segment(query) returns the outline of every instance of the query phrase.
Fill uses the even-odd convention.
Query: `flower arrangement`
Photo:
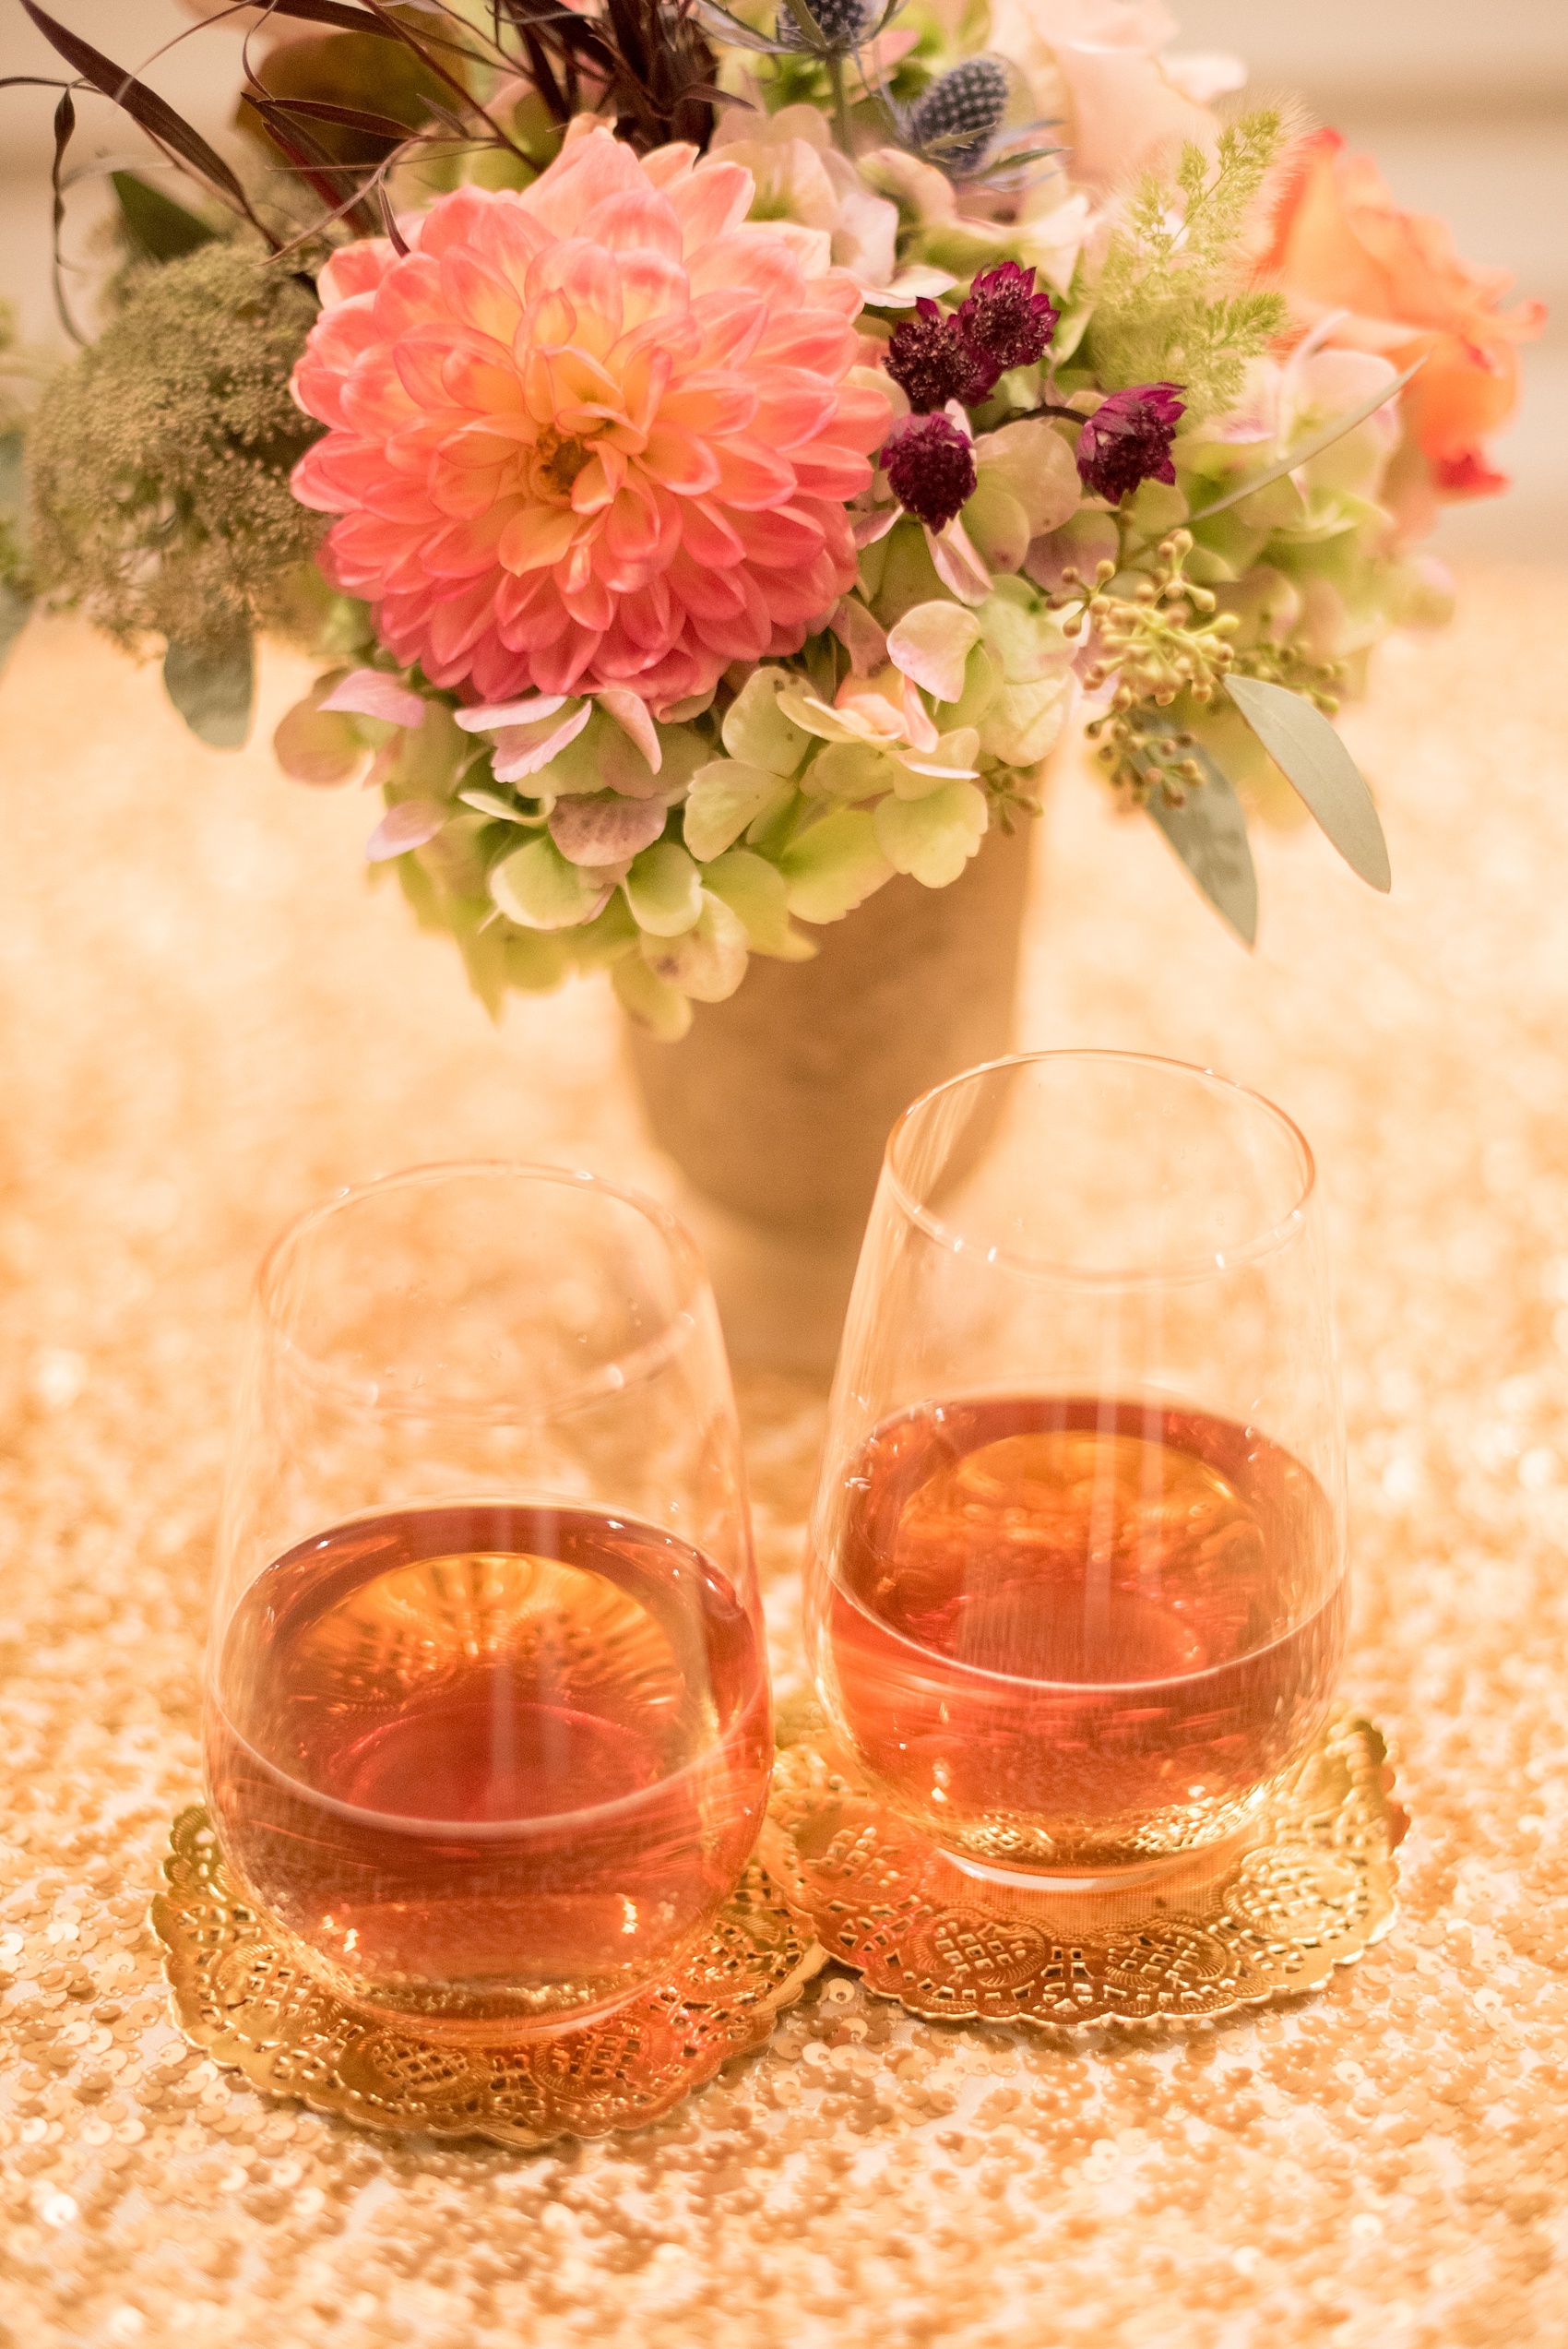
[[[1111,789],[1154,819],[1219,910],[1250,942],[1256,912],[1245,816],[1308,808],[1368,881],[1389,880],[1376,813],[1329,720],[1387,628],[1443,616],[1442,577],[1413,552],[1442,501],[1501,489],[1484,438],[1508,417],[1536,305],[1502,309],[1505,280],[1460,263],[1440,224],[1400,214],[1370,165],[1270,108],[1217,112],[1241,68],[1175,54],[1157,0],[289,0],[214,13],[244,24],[240,113],[257,166],[243,178],[145,85],[26,0],[70,71],[55,116],[59,189],[81,87],[115,97],[200,190],[186,205],[141,174],[116,173],[125,250],[100,338],[46,385],[26,423],[27,526],[0,538],[6,597],[77,602],[126,645],[162,639],[169,691],[199,733],[232,745],[248,730],[255,631],[289,632],[318,651],[325,672],[276,735],[282,768],[306,784],[369,781],[384,800],[368,856],[396,870],[421,920],[450,931],[485,1002],[604,968],[629,1013],[665,1038],[741,984],[752,953],[794,960],[896,873],[937,889],[1038,801],[1038,776],[1078,696]]]

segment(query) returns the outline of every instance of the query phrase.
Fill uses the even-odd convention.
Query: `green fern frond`
[[[1184,146],[1172,180],[1147,173],[1134,192],[1101,269],[1096,308],[1086,336],[1087,355],[1105,389],[1162,379],[1184,384],[1190,415],[1202,415],[1224,408],[1239,395],[1247,362],[1265,348],[1287,322],[1281,296],[1245,286],[1244,234],[1269,172],[1292,127],[1278,108],[1264,108],[1245,115],[1221,131],[1212,161],[1196,144]]]

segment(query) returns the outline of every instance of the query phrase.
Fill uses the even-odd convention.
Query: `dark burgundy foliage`
[[[972,442],[944,415],[933,413],[909,417],[896,426],[884,446],[880,460],[898,502],[920,520],[938,531],[953,519],[976,488],[978,475]]]
[[[1111,395],[1085,423],[1076,442],[1075,457],[1080,478],[1087,489],[1116,505],[1147,478],[1172,483],[1176,478],[1170,452],[1177,425],[1185,405],[1176,395],[1184,388],[1172,382],[1124,388]]]

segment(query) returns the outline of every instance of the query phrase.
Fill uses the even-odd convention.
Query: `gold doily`
[[[996,1886],[960,1869],[885,1811],[823,1727],[803,1728],[778,1756],[763,1854],[790,1905],[834,1959],[861,1972],[868,1988],[922,2016],[1063,2027],[1109,2020],[1135,2023],[1208,2018],[1312,1987],[1382,1938],[1396,1915],[1394,1851],[1407,1821],[1391,1798],[1393,1776],[1383,1735],[1365,1719],[1339,1716],[1289,1778],[1244,1854],[1190,1866],[1154,1889],[1100,1896]]]
[[[679,1978],[645,1992],[605,2020],[525,2043],[439,2045],[367,2020],[317,1982],[233,1890],[205,1808],[192,1806],[175,1818],[164,1866],[167,1887],[151,1903],[175,2019],[186,2039],[266,2092],[371,2128],[444,2138],[479,2137],[517,2148],[538,2148],[567,2134],[588,2138],[656,2121],[732,2057],[766,2040],[777,2010],[793,2001],[825,1958],[754,1859],[709,1937]]]

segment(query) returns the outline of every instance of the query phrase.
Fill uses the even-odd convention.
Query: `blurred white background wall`
[[[1568,559],[1568,0],[1170,0],[1184,49],[1233,50],[1247,61],[1254,92],[1298,92],[1314,115],[1375,155],[1397,200],[1446,217],[1467,258],[1514,269],[1521,292],[1543,296],[1552,312],[1543,341],[1526,347],[1524,411],[1497,450],[1515,486],[1511,495],[1449,509],[1440,543],[1445,551]],[[52,90],[0,90],[0,291],[18,302],[29,335],[55,336],[48,276]],[[225,144],[237,61],[234,37],[216,28],[186,42],[152,69],[149,78],[208,136]],[[50,0],[52,12],[125,66],[137,66],[191,22],[172,0]],[[16,0],[0,0],[0,75],[60,72],[56,59]],[[74,159],[132,160],[137,139],[109,107],[83,101]],[[74,206],[72,239],[78,252],[91,244],[92,190]]]

